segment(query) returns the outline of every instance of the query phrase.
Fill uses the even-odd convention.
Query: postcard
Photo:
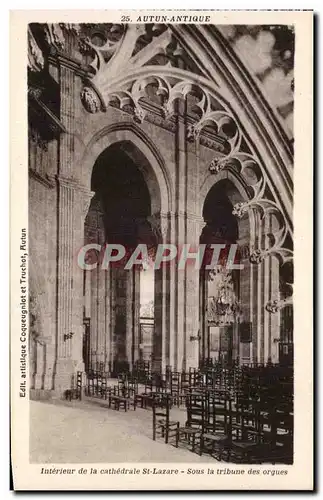
[[[313,153],[312,148],[313,130],[313,11],[241,11],[47,10],[41,11],[11,11],[10,87],[11,185],[11,455],[14,490],[313,490]]]

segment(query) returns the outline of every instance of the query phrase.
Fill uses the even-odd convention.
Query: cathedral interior
[[[28,25],[29,218],[30,372],[31,397],[35,399],[77,392],[80,374],[89,394],[107,394],[103,380],[137,375],[142,385],[152,376],[160,388],[171,384],[179,399],[187,384],[223,383],[226,374],[242,374],[244,369],[257,370],[257,386],[261,386],[262,369],[270,376],[292,380],[293,354],[293,94],[294,28],[287,26],[237,26],[142,24],[32,24]],[[120,243],[130,250],[143,243],[153,252],[160,243],[238,246],[241,270],[187,266],[181,271],[174,262],[155,270],[136,267],[130,270],[116,266],[106,269],[82,270],[76,260],[83,245]],[[182,382],[174,383],[180,373]]]

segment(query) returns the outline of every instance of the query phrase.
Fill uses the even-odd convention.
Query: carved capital
[[[215,158],[211,161],[211,162],[209,166],[209,170],[212,174],[216,174],[218,173],[228,166],[229,166],[229,162],[227,159]]]
[[[255,264],[259,264],[263,261],[265,257],[265,253],[259,249],[252,251],[249,258],[249,259],[251,263]]]
[[[197,229],[198,236],[199,235],[201,235],[203,231],[203,230],[206,226],[206,223],[204,219],[200,217],[198,217],[196,221]]]
[[[163,116],[166,121],[172,120],[171,119],[173,115],[172,111],[170,110],[165,106],[163,106]]]
[[[82,211],[83,217],[87,217],[86,216],[90,207],[90,205],[94,195],[95,195],[95,192],[91,191],[89,192],[84,192],[83,195],[83,204]]]
[[[274,314],[278,312],[283,308],[288,305],[291,305],[292,303],[292,296],[291,296],[284,299],[278,300],[269,301],[266,305],[266,307],[265,307],[268,312]]]
[[[78,42],[78,46],[79,50],[82,55],[87,55],[92,53],[93,51],[93,50],[90,43],[90,39],[87,37],[81,37]]]
[[[168,231],[169,224],[169,220],[167,215],[165,214],[160,214],[160,229],[163,240],[164,241],[166,240]]]
[[[168,227],[169,226],[168,221],[169,223],[168,218],[166,214],[158,213],[159,214],[154,214],[150,216],[147,218],[156,237],[158,241],[159,240],[165,241],[167,237]]]
[[[236,204],[235,204],[232,211],[232,214],[236,216],[240,219],[248,212],[248,208],[249,206],[248,202],[240,202]]]
[[[266,310],[271,313],[277,313],[281,306],[280,305],[280,301],[276,300],[272,301],[269,301],[266,305]]]
[[[134,119],[136,122],[141,124],[144,120],[145,118],[145,112],[141,107],[137,106],[134,109]]]
[[[87,87],[87,86],[82,89],[81,94],[81,100],[85,109],[89,112],[92,113],[96,113],[101,109],[101,105],[100,100],[97,94],[92,87]]]
[[[198,139],[199,135],[199,131],[196,126],[195,124],[190,124],[187,128],[187,140],[191,141],[192,142]]]

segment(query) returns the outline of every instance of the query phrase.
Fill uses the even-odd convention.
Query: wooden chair
[[[178,431],[177,444],[181,442],[187,443],[193,447],[191,449],[194,453],[197,442],[197,440],[200,436],[202,432],[203,427],[203,423],[205,419],[206,401],[205,394],[201,393],[197,393],[191,392],[186,396],[187,419],[185,425],[178,427]]]
[[[128,398],[124,397],[121,393],[120,395],[119,387],[118,386],[114,386],[109,394],[109,408],[113,407],[116,410],[124,409],[125,413],[126,412],[129,406]]]
[[[229,456],[230,445],[231,443],[232,421],[232,402],[230,397],[222,392],[220,393],[213,391],[208,393],[205,419],[203,423],[203,430],[200,439],[200,456],[204,452],[206,452],[220,460],[221,460],[225,453]]]
[[[101,394],[102,398],[106,400],[108,399],[109,389],[107,380],[108,380],[106,376],[102,378],[101,383]]]
[[[137,394],[135,396],[137,406],[141,405],[139,406],[142,408],[152,407],[153,400],[152,395],[153,388],[153,384],[151,379],[147,379],[145,383],[145,387],[144,392],[140,393],[139,394],[137,390]]]
[[[202,379],[202,375],[200,371],[194,368],[194,369],[189,368],[189,389],[191,390],[199,388],[202,386],[201,379]]]
[[[260,412],[259,401],[249,400],[240,398],[237,402],[236,409],[234,413],[233,422],[231,426],[231,435],[230,447],[228,455],[228,459],[234,463],[263,463],[268,455],[269,446],[265,438],[263,431],[263,419]]]
[[[93,370],[89,370],[88,374],[87,375],[87,383],[85,393],[88,396],[97,397],[101,397],[102,393],[101,388],[102,377],[102,373],[98,371]]]
[[[183,389],[183,373],[179,372],[170,372],[168,375],[169,379],[169,383],[170,391],[173,397],[174,404],[178,406],[184,405],[186,400],[187,393],[187,389]],[[187,386],[188,388],[188,383]]]
[[[178,438],[178,434],[177,430],[179,426],[179,422],[170,420],[170,410],[172,406],[172,400],[170,395],[161,393],[158,395],[156,394],[153,401],[153,440],[155,441],[158,437],[162,437],[167,445],[169,439],[175,437],[176,446],[178,446],[177,440]]]
[[[188,392],[190,385],[190,377],[188,372],[182,371],[181,374],[181,378],[180,385],[181,383],[180,389],[182,393],[187,392]]]
[[[270,444],[268,459],[272,464],[280,463],[285,464],[293,464],[293,434],[294,421],[292,409],[284,406],[274,408],[269,418],[270,422],[270,430],[266,437]]]
[[[151,376],[152,382],[156,389],[156,391],[165,392],[167,392],[167,384],[166,375],[158,372],[154,372]]]
[[[137,406],[136,393],[136,389],[131,385],[133,384],[128,384],[123,387],[119,389],[119,395],[126,399],[127,401],[127,408],[129,409],[132,407],[135,412]]]
[[[79,371],[76,373],[76,377],[74,376],[73,375],[72,388],[65,391],[65,399],[71,401],[73,400],[71,399],[81,400],[82,398],[82,373],[83,372]]]

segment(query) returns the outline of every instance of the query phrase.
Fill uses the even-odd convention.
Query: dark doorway
[[[238,354],[237,327],[237,313],[239,290],[239,277],[236,271],[228,271],[226,267],[230,245],[236,243],[238,239],[238,226],[236,218],[232,213],[233,206],[227,195],[228,181],[221,181],[212,187],[205,200],[203,211],[203,217],[206,224],[200,237],[200,242],[207,245],[204,259],[200,274],[200,320],[202,333],[200,343],[200,360],[202,364],[210,358],[226,362],[230,364]],[[221,244],[225,246],[220,253],[217,269],[207,270],[205,266],[211,264],[213,252],[210,244]]]
[[[105,311],[106,334],[109,338],[104,340],[105,344],[109,344],[110,352],[109,356],[110,370],[113,375],[132,368],[133,364],[140,358],[140,277],[142,266],[136,265],[128,270],[124,266],[136,248],[138,244],[146,244],[148,251],[154,251],[157,241],[149,219],[151,215],[151,197],[142,170],[148,168],[142,156],[133,144],[127,141],[110,146],[98,158],[93,168],[91,189],[96,193],[95,197],[100,205],[104,244],[119,244],[125,248],[126,254],[123,260],[112,264],[109,270],[109,310]],[[91,336],[99,336],[95,330],[101,322],[97,320],[96,325],[91,326]],[[101,338],[93,350],[100,349]],[[103,284],[108,279],[101,279],[96,281]],[[96,292],[99,298],[105,293]]]

